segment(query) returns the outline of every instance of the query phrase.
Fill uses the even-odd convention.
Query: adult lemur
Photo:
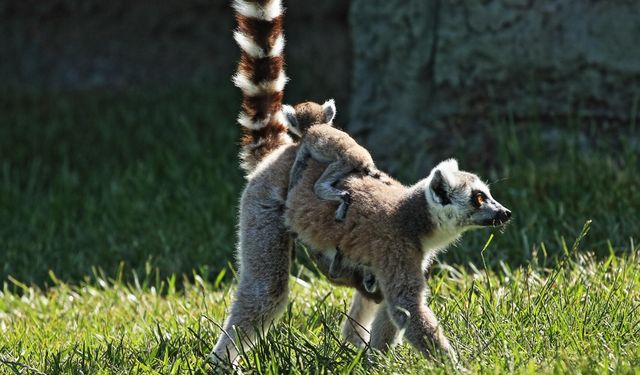
[[[283,88],[286,81],[283,67],[282,0],[234,0],[234,6],[239,27],[234,37],[243,51],[234,81],[243,93],[242,112],[238,120],[244,129],[240,158],[248,180],[240,201],[238,259],[240,281],[224,329],[211,355],[212,361],[237,360],[238,352],[234,341],[242,340],[246,348],[252,344],[257,330],[264,331],[284,310],[287,300],[293,234],[308,247],[329,252],[339,248],[350,262],[368,267],[374,272],[385,300],[379,305],[357,293],[342,331],[347,339],[358,345],[368,340],[373,348],[384,349],[398,341],[398,327],[404,326],[408,314],[405,337],[417,349],[427,356],[437,349],[454,357],[455,353],[442,331],[434,314],[426,304],[423,269],[430,264],[436,253],[458,238],[467,229],[504,224],[512,214],[492,197],[488,188],[476,175],[459,170],[456,161],[451,159],[438,164],[427,177],[412,186],[405,186],[395,181],[388,183],[362,173],[354,173],[343,180],[338,187],[351,193],[350,212],[342,223],[335,220],[335,203],[318,198],[312,189],[325,168],[324,164],[311,159],[298,184],[288,192],[289,175],[298,147],[287,134],[282,107]]]

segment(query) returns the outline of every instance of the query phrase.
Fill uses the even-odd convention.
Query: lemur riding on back
[[[314,102],[305,102],[292,106],[283,104],[283,111],[289,124],[289,130],[303,139],[291,170],[289,185],[289,191],[298,183],[307,164],[309,158],[329,164],[314,186],[314,192],[320,199],[340,201],[335,216],[336,221],[344,221],[350,201],[350,196],[348,190],[341,190],[335,187],[341,179],[354,172],[361,172],[377,178],[382,178],[382,173],[376,168],[369,152],[363,147],[359,145],[346,133],[333,127],[333,122],[336,112],[335,102],[332,98],[321,105]],[[364,292],[378,300],[380,295],[374,274],[364,267],[345,264],[341,250],[337,249],[332,257],[328,268],[327,275],[330,279],[337,280],[347,276],[351,279],[361,275]],[[323,256],[315,254],[317,261]]]
[[[338,221],[344,221],[350,202],[350,195],[348,191],[339,189],[334,186],[342,179],[354,172],[361,172],[380,179],[381,174],[375,166],[370,154],[365,148],[359,145],[346,133],[333,127],[332,123],[336,113],[336,107],[332,98],[321,105],[313,102],[304,102],[294,106],[283,105],[283,111],[288,122],[290,130],[302,138],[300,147],[290,174],[289,190],[293,188],[299,181],[306,166],[309,158],[329,164],[314,186],[314,192],[321,199],[340,202],[334,218]]]

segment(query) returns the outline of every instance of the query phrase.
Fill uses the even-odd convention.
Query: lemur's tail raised
[[[234,0],[233,4],[238,25],[234,37],[242,51],[236,74],[232,77],[235,85],[240,88],[243,94],[242,110],[237,120],[243,127],[242,149],[240,154],[241,166],[249,174],[264,157],[278,147],[292,141],[287,133],[286,120],[281,110],[284,87],[287,81],[284,69],[284,38],[282,29],[283,11],[282,0]]]

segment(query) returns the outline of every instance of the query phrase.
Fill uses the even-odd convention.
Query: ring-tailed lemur
[[[286,80],[283,69],[282,0],[235,0],[233,4],[239,26],[235,36],[243,51],[235,80],[243,93],[243,111],[238,120],[245,129],[241,152],[242,165],[247,173],[247,183],[240,200],[238,234],[239,284],[221,335],[211,355],[212,362],[237,361],[240,341],[247,349],[254,343],[257,331],[263,333],[286,308],[292,246],[291,233],[313,250],[328,251],[339,248],[348,261],[372,268],[384,298],[380,305],[356,293],[342,334],[357,346],[369,341],[372,347],[383,350],[398,342],[398,331],[406,327],[404,337],[423,354],[430,355],[435,347],[455,359],[455,353],[426,302],[423,272],[439,251],[458,239],[465,230],[505,224],[512,214],[492,197],[488,188],[476,175],[458,170],[456,160],[448,160],[437,165],[426,178],[409,187],[393,181],[389,184],[362,173],[353,173],[338,183],[338,188],[351,192],[352,203],[344,222],[336,223],[334,203],[317,198],[313,185],[324,171],[325,165],[311,159],[298,184],[288,192],[289,175],[299,146],[288,136],[282,110],[282,91]]]
[[[434,345],[455,359],[455,354],[447,339],[442,333],[435,316],[425,303],[424,269],[428,268],[437,253],[459,238],[468,229],[503,225],[510,220],[511,213],[492,197],[487,186],[474,174],[459,170],[456,160],[450,159],[437,165],[426,178],[409,187],[396,183],[387,185],[372,177],[354,174],[344,179],[339,188],[348,189],[352,195],[350,213],[342,224],[333,220],[331,207],[315,196],[312,186],[322,171],[321,164],[311,160],[299,184],[290,191],[287,199],[286,224],[300,241],[317,249],[340,249],[345,259],[368,268],[375,276],[384,298],[382,311],[363,298],[356,298],[348,315],[358,323],[346,322],[342,332],[351,342],[363,344],[369,337],[368,330],[371,326],[370,346],[382,349],[396,343],[398,330],[406,321],[405,309],[410,317],[405,334],[406,339],[426,356]]]

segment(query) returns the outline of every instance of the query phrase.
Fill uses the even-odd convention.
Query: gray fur
[[[356,293],[343,329],[345,339],[359,346],[369,342],[373,348],[385,350],[404,338],[426,356],[440,350],[455,361],[456,354],[426,302],[427,291],[423,274],[437,252],[455,240],[466,230],[481,226],[473,217],[476,213],[486,209],[497,215],[505,209],[493,200],[487,187],[475,175],[460,171],[450,162],[436,166],[429,177],[408,188],[394,181],[387,183],[363,174],[352,174],[341,182],[341,187],[351,192],[353,200],[351,210],[344,223],[336,223],[333,218],[335,209],[331,203],[317,198],[313,186],[326,167],[322,164],[310,159],[299,183],[287,194],[290,167],[297,154],[296,146],[283,146],[266,158],[251,175],[241,201],[239,235],[240,283],[224,329],[229,335],[222,334],[215,347],[213,355],[235,361],[237,357],[233,342],[251,345],[256,331],[264,332],[285,306],[288,293],[287,283],[291,253],[289,233],[293,233],[312,249],[332,253],[338,247],[346,265],[341,271],[350,270],[346,278],[356,275],[358,268],[349,268],[351,264],[358,264],[371,270],[384,297],[380,304],[368,299],[360,292]],[[452,203],[444,205],[437,202],[431,183],[438,170],[448,185],[445,192]],[[480,188],[494,204],[490,207],[475,208],[471,204],[470,193]],[[330,266],[325,257],[320,257],[322,265],[327,273]],[[237,335],[236,326],[245,335]],[[350,286],[358,286],[347,279]]]
[[[234,365],[238,359],[238,347],[251,348],[258,334],[264,334],[287,306],[289,271],[292,255],[292,235],[296,237],[315,253],[319,267],[333,282],[358,288],[342,331],[345,339],[361,347],[370,341],[372,347],[385,350],[404,338],[426,356],[440,350],[455,360],[456,355],[433,313],[426,303],[427,290],[422,275],[437,252],[459,238],[466,229],[502,224],[509,220],[510,212],[492,198],[487,187],[473,174],[459,171],[455,160],[445,161],[434,168],[427,178],[410,187],[400,184],[377,170],[367,150],[361,147],[348,135],[330,126],[336,111],[332,100],[323,104],[303,103],[279,111],[281,96],[274,96],[265,117],[256,122],[252,115],[259,110],[249,99],[255,97],[255,91],[266,90],[248,78],[256,67],[240,64],[236,82],[243,90],[245,103],[252,111],[240,113],[239,122],[247,128],[241,153],[248,180],[239,205],[238,248],[239,284],[221,334],[210,356],[211,362],[222,366],[225,362]],[[236,3],[236,11],[250,18],[265,18],[266,12],[259,2],[245,1]],[[302,145],[292,144],[283,122],[303,136]],[[472,192],[480,190],[487,196],[481,207],[473,207]],[[281,15],[281,1],[269,2],[270,15]],[[283,80],[277,80],[267,89],[280,91],[286,79],[282,71]],[[247,41],[240,43],[246,55],[257,52]],[[257,41],[268,28],[255,28],[253,41]],[[365,284],[373,288],[369,275],[373,275],[378,295],[370,293]],[[282,70],[282,61],[274,58],[271,65]],[[279,31],[280,23],[273,22],[271,30]],[[352,204],[348,206],[343,193],[347,192]],[[263,133],[253,131],[262,127],[270,131]],[[239,22],[248,24],[241,16]]]

